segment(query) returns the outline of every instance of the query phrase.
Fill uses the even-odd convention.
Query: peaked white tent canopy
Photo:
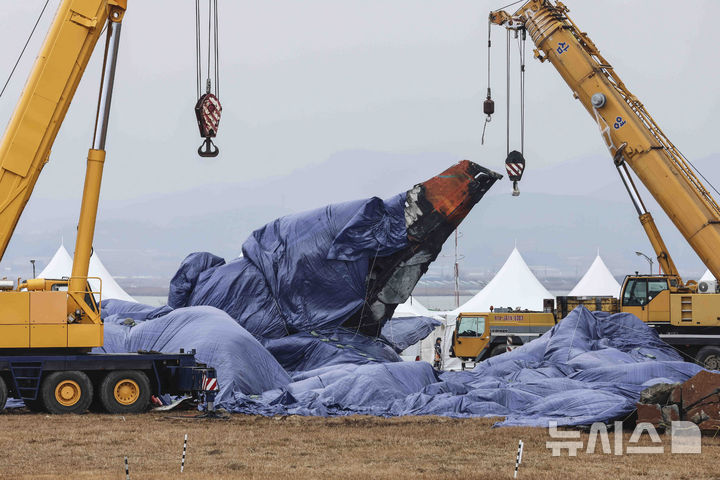
[[[570,292],[568,296],[609,296],[618,297],[621,287],[598,254],[590,267],[585,274]]]
[[[434,317],[437,315],[429,310],[411,295],[403,304],[399,304],[396,308],[393,317],[406,317],[419,316]]]
[[[99,277],[102,282],[102,299],[117,299],[135,302],[135,300],[119,285],[108,271],[99,258],[95,251],[90,260],[88,277]],[[39,273],[38,278],[51,278],[58,279],[71,276],[73,259],[63,245],[61,245],[46,267]],[[91,288],[95,290],[99,289],[99,281],[90,279]]]
[[[714,281],[716,280],[712,273],[708,270],[710,269],[706,269],[706,271],[699,280],[700,281]]]
[[[543,299],[554,298],[538,280],[527,265],[518,250],[514,248],[507,260],[495,276],[482,290],[460,307],[448,313],[448,318],[455,317],[461,312],[489,312],[491,306],[496,307],[517,308],[542,311],[543,307]]]

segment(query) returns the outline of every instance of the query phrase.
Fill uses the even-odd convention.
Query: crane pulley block
[[[505,161],[506,170],[508,174],[509,179],[514,182],[520,181],[522,177],[524,171],[525,165],[525,160],[523,156],[519,151],[513,150],[508,155]]]
[[[201,137],[205,138],[204,142],[198,149],[198,154],[203,157],[214,157],[218,155],[219,149],[213,144],[212,139],[216,136],[222,111],[222,107],[218,98],[213,93],[204,93],[198,100],[195,106],[195,112]]]

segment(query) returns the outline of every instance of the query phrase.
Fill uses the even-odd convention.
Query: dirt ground
[[[0,415],[0,478],[5,479],[125,479],[124,456],[128,456],[131,479],[284,479],[366,479],[479,479],[512,478],[518,442],[524,440],[525,452],[518,478],[535,479],[583,478],[720,479],[720,438],[704,438],[700,455],[670,454],[669,435],[661,435],[666,453],[662,455],[642,454],[618,456],[601,454],[600,442],[594,455],[580,452],[577,457],[553,457],[545,442],[551,440],[545,428],[492,428],[492,419],[451,419],[436,417],[413,417],[386,419],[358,416],[328,419],[295,417],[267,418],[232,414],[228,420],[200,420],[175,417],[194,413],[151,413],[125,417],[108,415],[54,416],[17,411]],[[180,475],[183,435],[188,433],[186,471]],[[631,432],[624,432],[624,443],[628,442]],[[587,433],[581,437],[587,445]]]

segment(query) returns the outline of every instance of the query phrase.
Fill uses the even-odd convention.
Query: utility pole
[[[455,307],[459,309],[460,303],[460,298],[459,275],[459,261],[460,257],[458,253],[458,241],[459,235],[457,229],[455,229],[455,240],[454,263],[454,284]]]

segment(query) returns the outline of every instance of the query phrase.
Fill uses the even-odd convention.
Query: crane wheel
[[[4,410],[7,401],[8,395],[8,388],[3,378],[1,376],[0,378],[0,411]]]
[[[40,396],[43,405],[48,412],[54,414],[77,413],[82,413],[86,411],[92,401],[93,395],[93,389],[92,382],[86,374],[80,371],[62,371],[49,374],[43,381],[41,387]]]
[[[145,372],[134,370],[109,372],[102,381],[100,387],[99,394],[99,398],[104,410],[110,413],[122,414],[129,413],[140,413],[146,410],[149,405],[151,394],[150,382]]]
[[[716,346],[705,346],[699,350],[696,356],[696,360],[698,364],[709,370],[720,370],[720,347]]]
[[[489,358],[490,357],[492,357],[500,355],[507,352],[507,345],[505,344],[497,344],[490,352]]]

